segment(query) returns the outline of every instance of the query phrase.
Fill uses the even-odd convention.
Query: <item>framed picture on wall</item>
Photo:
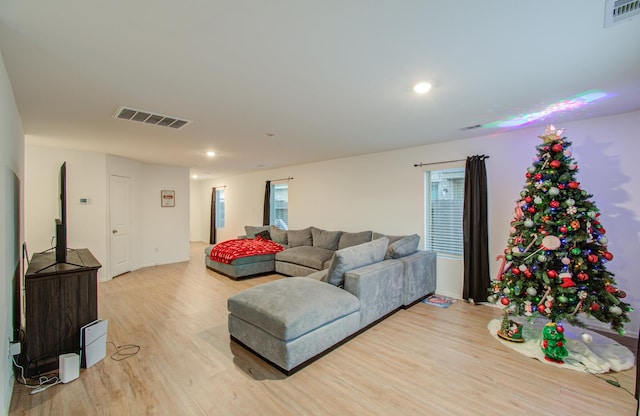
[[[161,207],[175,207],[175,191],[173,190],[161,190]]]

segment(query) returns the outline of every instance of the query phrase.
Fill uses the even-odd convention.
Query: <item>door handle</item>
[[[113,231],[112,229],[112,234],[117,234],[118,231],[115,229]]]

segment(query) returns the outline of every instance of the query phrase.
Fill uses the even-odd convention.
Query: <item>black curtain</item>
[[[216,232],[216,189],[214,186],[212,189],[211,203],[210,228],[210,244],[216,244],[216,237],[217,239]]]
[[[464,263],[464,273],[463,300],[473,300],[476,304],[486,300],[490,283],[489,270],[488,239],[487,210],[487,190],[486,169],[484,160],[487,156],[481,155],[466,158],[465,175],[465,187],[463,217]]]
[[[266,181],[264,198],[263,217],[263,225],[266,225],[265,226],[270,224],[270,199],[271,185],[271,181],[268,180]]]

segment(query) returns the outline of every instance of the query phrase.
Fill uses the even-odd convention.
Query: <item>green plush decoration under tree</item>
[[[612,329],[624,336],[623,324],[629,321],[628,313],[633,309],[622,300],[626,296],[625,292],[617,288],[614,275],[607,270],[607,263],[614,258],[607,248],[608,241],[605,229],[599,220],[600,213],[595,204],[589,199],[593,196],[582,190],[576,179],[578,167],[571,154],[571,143],[562,136],[563,130],[549,126],[540,138],[544,141],[536,147],[538,155],[526,173],[526,184],[516,204],[506,250],[497,259],[503,261],[497,276],[492,282],[488,299],[492,302],[500,302],[509,313],[533,318],[542,316],[557,324],[564,320],[578,326],[585,327],[577,317],[583,313],[600,321],[611,324]]]

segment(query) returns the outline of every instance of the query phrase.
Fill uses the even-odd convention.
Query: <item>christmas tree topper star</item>
[[[561,140],[564,132],[564,129],[556,129],[554,125],[550,124],[552,125],[547,125],[544,135],[538,136],[539,138],[543,139],[545,143],[550,143],[556,141]]]

